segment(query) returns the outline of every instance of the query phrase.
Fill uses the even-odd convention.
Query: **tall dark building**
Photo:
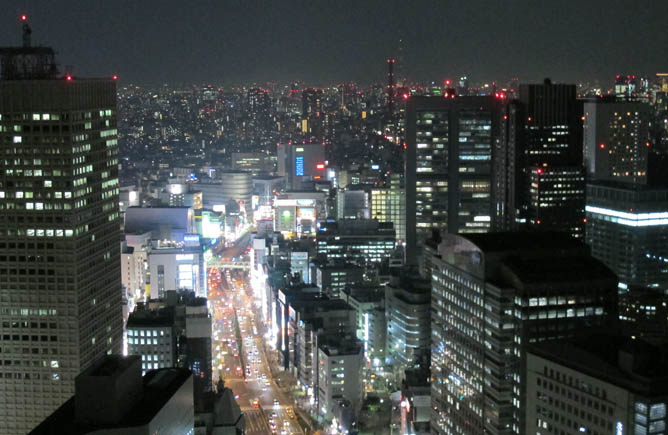
[[[509,105],[506,141],[503,151],[505,172],[501,177],[511,188],[502,207],[509,217],[507,221],[511,227],[525,227],[535,230],[566,232],[577,238],[583,238],[584,229],[585,176],[583,162],[583,111],[582,102],[576,99],[576,85],[552,84],[547,78],[544,84],[520,85],[520,98]]]
[[[250,88],[247,93],[247,114],[250,122],[256,127],[267,128],[271,121],[271,98],[268,90],[259,88]]]
[[[456,233],[488,232],[496,213],[493,198],[493,158],[500,141],[503,99],[490,97],[411,97],[407,102],[405,175],[406,185],[406,233],[407,259],[415,260],[416,245],[423,242],[433,229]]]
[[[584,155],[588,178],[599,181],[604,180],[646,184],[648,176],[648,156],[650,149],[651,108],[649,104],[636,101],[621,101],[611,98],[600,98],[584,103]]]
[[[0,371],[0,434],[25,434],[74,394],[74,378],[95,360],[108,353],[120,353],[122,332],[119,201],[116,84],[113,79],[88,79],[58,75],[52,49],[29,46],[30,29],[25,25],[23,48],[0,48],[0,189],[0,315],[2,364]]]
[[[302,133],[309,134],[313,136],[320,137],[324,132],[323,94],[322,90],[309,88],[304,90],[302,94]]]
[[[527,346],[544,340],[577,336],[586,331],[609,328],[617,318],[617,277],[605,265],[591,256],[586,245],[564,233],[534,232],[445,235],[432,260],[431,327],[432,334],[431,365],[431,427],[434,434],[486,434],[509,435],[523,433],[526,410],[540,401],[535,396],[527,396],[527,385],[525,373]]]

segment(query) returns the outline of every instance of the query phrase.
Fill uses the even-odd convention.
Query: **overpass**
[[[207,267],[211,267],[227,269],[241,269],[250,270],[250,262],[242,260],[220,259],[216,257],[213,257],[207,261]]]

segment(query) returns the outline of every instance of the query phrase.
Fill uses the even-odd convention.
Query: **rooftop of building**
[[[560,250],[581,250],[588,253],[588,247],[582,242],[565,233],[547,231],[543,232],[536,231],[534,232],[498,232],[463,234],[459,236],[468,240],[479,248],[483,253],[498,252],[507,252],[511,251],[520,252],[532,252],[541,251],[556,252]]]
[[[530,345],[529,352],[541,357],[641,395],[648,396],[665,396],[668,392],[668,373],[665,369],[668,365],[668,343],[652,344],[645,340],[610,334],[600,334],[567,340],[548,341]]]
[[[176,368],[166,368],[147,372],[142,379],[143,389],[141,397],[135,398],[136,402],[117,424],[111,425],[102,425],[78,422],[75,417],[76,412],[74,396],[63,404],[32,431],[29,435],[81,435],[106,429],[127,428],[142,426],[148,424],[191,376],[190,370]],[[105,362],[100,370],[102,370],[101,376],[108,376],[106,372],[120,370],[112,361],[109,365]]]
[[[321,313],[335,311],[342,311],[344,310],[349,311],[354,309],[347,303],[340,299],[330,299],[325,296],[321,297],[315,297],[312,299],[302,300],[298,300],[290,302],[290,306],[296,311],[303,314],[310,313]]]
[[[343,292],[347,295],[356,300],[360,302],[379,302],[383,301],[385,297],[385,293],[383,288],[379,286],[375,285],[349,285],[344,288]]]
[[[336,356],[357,355],[361,352],[363,345],[361,341],[351,336],[345,337],[324,337],[319,340],[318,348],[328,356]]]
[[[322,223],[317,234],[319,236],[333,235],[340,236],[345,236],[352,235],[356,236],[375,235],[382,234],[394,237],[394,226],[392,222],[380,222],[375,219],[341,219],[339,220],[328,220]]]
[[[524,256],[509,256],[503,260],[503,266],[514,275],[513,280],[518,287],[531,286],[538,284],[543,284],[548,287],[558,284],[571,283],[587,281],[609,281],[615,289],[618,281],[616,274],[600,261],[590,256],[580,256],[538,257]]]
[[[611,190],[619,190],[629,192],[635,192],[639,193],[648,192],[668,192],[668,186],[660,186],[649,184],[645,184],[608,180],[598,180],[594,179],[592,180],[588,180],[587,185],[589,187],[596,187],[607,188]]]
[[[162,307],[158,309],[149,309],[141,304],[138,305],[136,310],[130,313],[127,323],[127,328],[146,327],[169,327],[174,325],[174,321],[175,315],[173,307]]]

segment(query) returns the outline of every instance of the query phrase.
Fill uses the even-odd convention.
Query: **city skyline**
[[[56,47],[62,69],[72,64],[74,74],[82,76],[109,76],[116,73],[124,81],[144,84],[200,82],[229,85],[243,83],[275,81],[303,81],[316,84],[356,81],[363,83],[383,81],[385,57],[404,58],[397,76],[412,81],[436,81],[466,75],[474,81],[519,79],[524,82],[550,77],[556,82],[610,80],[617,74],[651,75],[664,69],[661,47],[668,45],[668,34],[662,31],[661,17],[668,15],[668,5],[657,2],[631,13],[618,1],[590,1],[573,8],[558,4],[517,1],[494,4],[478,1],[450,5],[442,2],[403,3],[398,1],[340,2],[333,4],[311,4],[299,1],[270,4],[263,2],[237,2],[224,4],[211,2],[183,3],[170,0],[153,9],[128,1],[91,5],[78,1],[58,4],[42,1],[27,2],[11,1],[0,21],[0,38],[7,45],[19,45],[19,14],[28,14],[33,30],[33,43]]]

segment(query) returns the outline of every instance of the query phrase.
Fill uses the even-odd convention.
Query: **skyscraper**
[[[632,286],[650,287],[661,293],[668,292],[668,221],[668,188],[628,183],[617,183],[609,181],[600,181],[587,184],[586,227],[586,241],[591,248],[593,256],[603,262],[618,275],[621,290],[625,290]]]
[[[647,180],[648,164],[648,152],[650,148],[650,116],[651,109],[648,104],[635,101],[619,101],[606,98],[584,102],[584,155],[588,176],[597,180],[611,180],[645,184]]]
[[[520,100],[514,101],[509,109],[509,126],[504,155],[508,156],[506,164],[506,179],[514,184],[514,190],[509,193],[504,209],[511,217],[511,225],[525,226],[537,230],[566,232],[580,239],[584,234],[584,214],[585,180],[583,161],[583,112],[582,103],[576,99],[576,85],[553,84],[547,78],[543,84],[520,85]]]
[[[116,118],[116,85],[113,79],[87,79],[58,75],[52,48],[29,46],[30,28],[24,26],[24,46],[20,48],[0,48],[0,145],[3,158],[0,162],[0,323],[2,331],[0,346],[4,363],[0,369],[0,434],[25,434],[74,394],[74,377],[105,353],[120,353],[122,331],[118,165]]]
[[[607,327],[617,316],[617,278],[607,267],[589,255],[587,246],[564,233],[538,232],[446,235],[433,259],[431,304],[432,310],[431,374],[432,380],[432,434],[509,434],[522,433],[525,409],[536,397],[527,397],[523,368],[526,362],[526,345],[547,339],[570,337],[590,328]]]
[[[495,213],[492,188],[492,156],[499,140],[503,98],[487,97],[411,97],[407,102],[405,179],[406,185],[406,233],[407,259],[415,259],[415,246],[424,240],[432,228],[455,233],[487,232],[492,226],[492,217]]]

